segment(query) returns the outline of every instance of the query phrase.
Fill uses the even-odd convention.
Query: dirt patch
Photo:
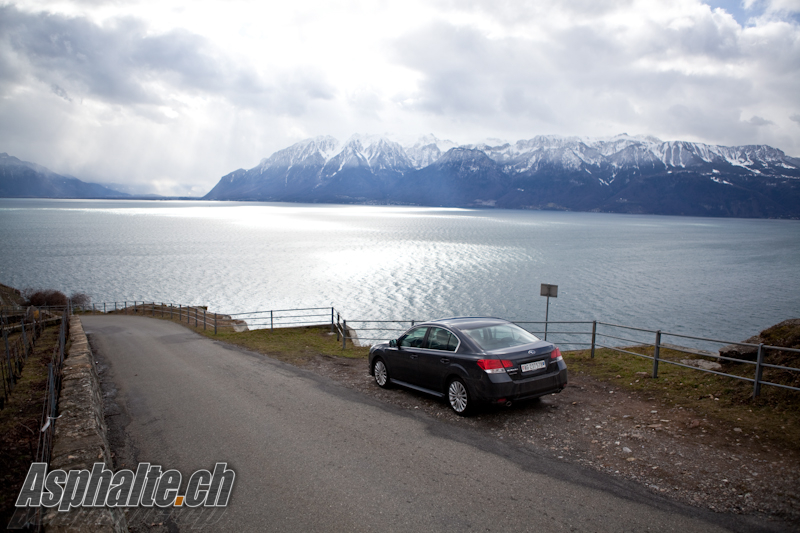
[[[446,423],[471,427],[497,439],[550,454],[557,459],[581,464],[605,473],[640,483],[649,490],[694,506],[707,508],[714,511],[758,515],[782,522],[787,528],[800,530],[800,453],[777,446],[757,434],[636,391],[630,393],[581,373],[570,374],[570,384],[559,394],[543,397],[538,401],[515,404],[507,408],[486,407],[467,420],[456,416],[444,402],[406,389],[381,389],[372,380],[365,361],[318,355],[302,366],[372,397],[408,409],[419,409]]]

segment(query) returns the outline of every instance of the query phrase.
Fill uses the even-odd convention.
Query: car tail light
[[[563,360],[563,358],[559,348],[556,347],[551,353],[550,356],[551,360],[559,361],[557,360]]]
[[[477,361],[478,366],[486,372],[489,373],[501,373],[507,371],[504,369],[513,367],[513,363],[508,360],[486,359],[481,359]]]

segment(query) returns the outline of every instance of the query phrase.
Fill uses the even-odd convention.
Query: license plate
[[[546,366],[546,361],[536,361],[531,363],[521,364],[521,372],[528,372],[545,368]]]

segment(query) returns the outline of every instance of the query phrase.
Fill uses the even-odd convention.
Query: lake
[[[558,297],[549,301],[551,321],[603,321],[717,339],[742,340],[782,320],[800,316],[800,221],[702,218],[539,211],[483,210],[380,206],[179,201],[116,201],[0,199],[0,283],[20,288],[36,287],[85,292],[96,302],[143,300],[208,306],[210,310],[227,313],[269,309],[334,306],[347,320],[419,320],[458,315],[489,315],[515,320],[544,321],[546,300],[538,294],[541,282],[559,285]]]

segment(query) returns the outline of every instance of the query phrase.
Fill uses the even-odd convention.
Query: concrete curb
[[[107,436],[107,430],[104,420],[102,394],[93,356],[79,317],[73,315],[70,319],[70,346],[64,361],[59,407],[60,418],[55,425],[54,445],[51,456],[50,469],[77,470],[91,470],[95,462],[103,462],[109,470],[113,468]],[[81,508],[59,513],[56,509],[48,509],[43,518],[44,527],[47,532],[71,532],[86,531],[123,533],[128,530],[124,514],[121,509],[98,508],[94,509]]]

